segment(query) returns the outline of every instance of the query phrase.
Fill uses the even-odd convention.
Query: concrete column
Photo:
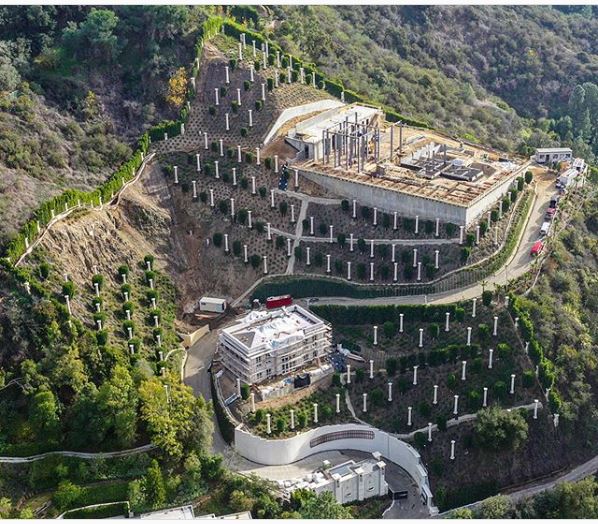
[[[472,318],[475,318],[476,316],[476,310],[477,300],[478,299],[474,298],[472,300]]]
[[[439,250],[435,250],[435,269],[439,269]]]
[[[215,178],[218,179],[220,178],[219,169],[219,161],[214,161],[215,174]]]
[[[430,422],[428,422],[428,442],[432,442],[432,423]]]
[[[373,225],[376,226],[377,226],[377,209],[375,206],[373,209]]]
[[[419,217],[420,216],[416,215],[415,220],[415,234],[418,234],[419,232]]]
[[[248,228],[251,229],[252,229],[252,211],[250,210],[247,211],[248,215]]]
[[[407,409],[408,413],[407,414],[407,424],[410,428],[412,425],[412,408],[410,405]]]
[[[396,244],[392,243],[394,244],[391,244],[391,262],[396,262]]]
[[[353,233],[350,233],[349,241],[350,245],[350,252],[353,252],[354,250],[354,237]]]
[[[237,179],[236,172],[236,168],[232,168],[233,188],[237,186]]]
[[[340,413],[340,394],[338,393],[337,392],[335,396],[336,400],[336,412],[337,414]]]
[[[369,378],[372,379],[374,378],[374,361],[370,359],[369,362]]]
[[[256,48],[256,43],[254,39],[252,42],[252,46],[253,58],[255,59],[257,57]]]
[[[478,224],[476,227],[476,245],[479,244],[480,240],[480,227]]]
[[[174,176],[174,184],[178,184],[179,183],[178,174],[178,166],[173,166]]]
[[[248,125],[251,129],[253,126],[253,120],[252,113],[252,109],[248,109]]]
[[[461,244],[462,245],[464,241],[464,226],[459,226],[460,233],[459,236],[459,244]]]
[[[458,407],[459,395],[454,395],[454,404],[453,413],[454,415],[458,415]]]
[[[310,234],[312,237],[315,233],[314,232],[314,217],[312,216],[309,217],[310,223]]]
[[[294,204],[292,204],[290,205],[291,213],[291,223],[295,223],[295,208]]]
[[[239,61],[242,61],[243,59],[243,50],[242,43],[238,43],[238,57]]]
[[[275,189],[271,189],[270,192],[270,206],[271,208],[275,208],[274,190]]]
[[[298,169],[295,168],[294,171],[295,187],[296,191],[299,187],[299,178],[298,180],[299,173]]]
[[[471,346],[471,337],[472,329],[471,327],[467,327],[467,340],[466,344],[467,346]]]
[[[538,417],[538,412],[539,402],[536,398],[534,401],[534,408],[533,415],[533,419],[537,419]]]
[[[224,250],[226,254],[227,252],[228,254],[229,250],[228,234],[224,234]]]
[[[242,157],[241,146],[239,145],[237,145],[237,162],[240,163],[242,162]]]
[[[462,362],[461,376],[461,380],[464,381],[466,380],[466,370],[467,362],[468,361],[464,360]]]
[[[242,105],[241,100],[241,89],[239,88],[238,87],[236,91],[237,93],[237,103],[239,107]]]
[[[309,266],[311,265],[310,258],[310,249],[311,249],[308,245],[306,248],[306,265]]]
[[[413,251],[413,268],[416,268],[417,266],[417,248],[414,248]]]
[[[505,297],[505,308],[508,308],[509,306],[509,297],[507,294]]]
[[[214,89],[215,95],[215,105],[218,106],[219,106],[219,89],[217,88]]]
[[[272,240],[271,231],[271,224],[269,223],[267,223],[267,240],[270,241]]]
[[[487,407],[488,387],[484,387],[483,390],[483,401],[482,405],[483,407]]]
[[[208,150],[209,146],[208,145],[208,137],[207,132],[205,132],[203,133],[204,139],[204,149],[207,150]]]
[[[553,416],[553,424],[555,428],[557,428],[559,424],[559,419],[560,415],[557,413],[556,412]]]
[[[438,402],[438,390],[439,386],[438,385],[434,385],[433,388],[433,403],[435,406]]]
[[[226,84],[230,84],[229,66],[225,66],[225,82]]]
[[[493,332],[493,336],[497,336],[497,332],[498,316],[494,316]]]
[[[363,401],[362,411],[365,413],[366,411],[367,413],[367,393],[363,393],[362,397]]]
[[[313,419],[314,423],[318,424],[318,405],[317,403],[313,403]]]
[[[351,280],[351,263],[349,260],[347,263],[347,280]]]
[[[436,218],[435,227],[435,236],[438,237],[439,237],[440,232],[439,229],[439,218]]]
[[[399,333],[403,333],[404,323],[404,315],[405,314],[401,313],[399,315]]]
[[[347,366],[347,379],[346,383],[349,384],[351,384],[351,366],[349,363]]]
[[[378,341],[377,343],[378,326],[376,325],[374,326],[373,327],[373,338],[374,342],[372,343],[375,345],[377,345]]]
[[[244,253],[244,263],[247,264],[248,262],[248,248],[246,244],[245,243],[243,247]]]
[[[261,83],[261,100],[264,101],[265,101],[266,97],[266,94],[265,83]]]
[[[291,239],[289,238],[287,238],[287,257],[289,257],[289,259],[292,255],[292,246]]]
[[[524,347],[524,351],[527,356],[529,353],[529,341],[526,341]]]
[[[423,328],[420,328],[419,331],[419,345],[418,347],[422,348],[423,346],[423,332],[424,332]]]
[[[449,332],[450,330],[449,321],[450,323],[450,312],[446,312],[445,315],[445,332]]]
[[[201,171],[201,167],[200,156],[199,154],[196,154],[196,169],[199,173]]]
[[[331,271],[331,255],[329,254],[326,255],[327,266],[326,273],[330,273]]]
[[[372,261],[370,264],[370,281],[374,282],[374,264]]]
[[[509,392],[512,396],[515,392],[514,390],[515,386],[515,380],[516,376],[515,374],[511,374],[510,387],[510,392]]]
[[[235,200],[234,198],[230,198],[231,216],[234,220],[235,212]]]
[[[417,281],[421,281],[421,274],[422,264],[423,263],[419,262],[417,264]]]
[[[519,317],[515,317],[514,321],[514,325],[516,329],[518,327]]]
[[[451,447],[450,456],[450,460],[455,460],[455,440],[451,440]]]
[[[252,63],[250,66],[250,81],[253,82],[254,82],[254,66]]]
[[[374,239],[372,239],[370,245],[370,258],[374,258]]]
[[[275,173],[279,173],[279,159],[278,155],[274,155],[274,171]]]
[[[396,282],[398,281],[398,263],[396,262],[394,262],[393,267],[393,281]]]
[[[492,369],[493,361],[493,349],[489,349],[489,358],[488,369]]]
[[[329,243],[334,243],[333,234],[333,225],[330,225],[329,228]]]
[[[356,201],[357,200],[353,199],[352,204],[352,218],[355,219],[356,217]]]
[[[263,273],[266,274],[268,273],[267,258],[268,257],[264,255],[263,258]]]
[[[267,414],[266,414],[267,432],[267,434],[271,434],[271,414],[269,413]]]
[[[290,425],[291,429],[295,430],[295,424],[294,409],[291,409],[290,412]]]
[[[392,382],[388,382],[387,387],[388,385],[388,394],[387,398],[388,402],[392,402]]]

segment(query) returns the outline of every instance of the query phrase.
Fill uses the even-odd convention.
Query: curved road
[[[535,241],[539,240],[539,232],[544,219],[544,215],[551,198],[555,194],[554,177],[546,173],[536,178],[536,198],[527,223],[522,232],[516,251],[503,266],[493,275],[487,279],[484,287],[479,283],[467,287],[436,294],[392,297],[384,297],[360,299],[341,297],[317,297],[320,304],[351,305],[378,305],[399,304],[450,303],[474,298],[480,296],[484,289],[493,289],[497,286],[503,286],[511,280],[516,279],[529,270],[535,260],[530,255],[530,251]]]

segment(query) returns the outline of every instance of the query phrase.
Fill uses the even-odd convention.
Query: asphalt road
[[[509,281],[518,277],[528,271],[534,259],[529,254],[535,241],[539,239],[539,232],[544,219],[545,212],[548,207],[551,197],[555,194],[554,177],[549,175],[543,175],[537,179],[536,198],[527,223],[522,233],[520,242],[515,252],[500,270],[486,280],[484,288],[479,282],[471,286],[437,294],[394,297],[384,297],[359,299],[344,297],[317,297],[320,304],[353,305],[370,305],[442,303],[450,303],[474,298],[480,296],[484,289],[493,289],[498,285],[504,285]]]

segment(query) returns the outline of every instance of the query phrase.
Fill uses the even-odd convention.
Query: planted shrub
[[[220,247],[221,247],[223,240],[223,234],[219,232],[217,232],[213,234],[212,240],[214,245],[219,248]]]
[[[70,281],[68,281],[63,283],[62,290],[62,294],[68,296],[70,300],[74,297],[76,289],[75,286],[74,282]]]
[[[243,83],[244,89],[246,91],[250,90],[251,86],[251,82],[249,80],[245,80]]]
[[[121,275],[128,275],[129,273],[129,269],[127,265],[120,265],[118,269],[118,274]]]
[[[245,127],[241,127],[240,131],[240,135],[243,137],[246,137],[248,133],[248,129]]]
[[[257,269],[260,263],[260,259],[259,255],[255,254],[252,254],[250,258],[250,262],[251,266],[255,269]]]
[[[266,187],[263,187],[263,186],[258,189],[258,192],[261,198],[265,198],[267,191]]]
[[[210,105],[208,109],[209,114],[212,116],[214,116],[216,113],[216,108],[212,105]]]

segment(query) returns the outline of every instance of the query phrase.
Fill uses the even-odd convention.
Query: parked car
[[[550,229],[551,223],[549,222],[544,222],[541,227],[540,234],[543,237],[547,235]]]
[[[532,256],[537,256],[542,252],[544,247],[544,242],[541,240],[539,240],[534,243],[530,252],[531,257]]]
[[[545,217],[544,217],[546,221],[550,221],[553,219],[556,212],[556,209],[554,208],[548,208],[545,214]]]

